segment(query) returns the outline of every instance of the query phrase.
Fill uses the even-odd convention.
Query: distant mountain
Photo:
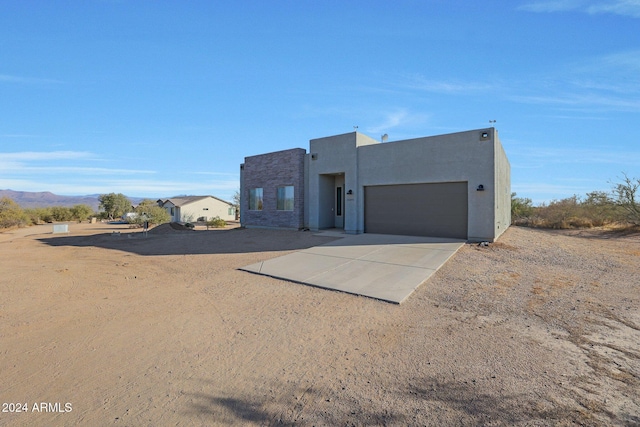
[[[80,204],[85,204],[90,206],[94,211],[98,211],[99,207],[99,194],[80,196],[69,196],[57,195],[50,192],[31,192],[7,190],[0,190],[0,198],[7,197],[14,201],[23,208],[32,208],[58,206],[71,207]],[[145,198],[139,198],[129,197],[132,203],[137,204]]]

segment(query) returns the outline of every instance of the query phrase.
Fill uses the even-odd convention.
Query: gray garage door
[[[372,233],[460,238],[467,239],[468,207],[467,181],[446,183],[413,184],[395,185],[369,186],[365,187],[365,232]]]

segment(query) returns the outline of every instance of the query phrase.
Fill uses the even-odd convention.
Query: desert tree
[[[640,225],[640,196],[639,192],[640,186],[640,178],[631,178],[625,173],[623,173],[623,178],[621,183],[614,184],[613,192],[616,204],[624,211],[625,219],[631,223],[636,225]]]
[[[6,197],[2,197],[0,200],[0,228],[4,228],[21,227],[27,225],[28,218],[21,207],[14,201],[10,198]]]
[[[148,199],[142,201],[136,208],[134,212],[138,215],[127,219],[131,223],[142,225],[146,222],[156,225],[170,222],[171,217],[167,210],[157,205],[157,203]]]
[[[104,211],[107,218],[112,220],[117,217],[121,217],[125,213],[130,211],[132,206],[130,201],[124,194],[118,193],[110,193],[108,194],[103,194],[99,196],[99,207]]]
[[[239,219],[240,215],[240,206],[241,198],[239,190],[236,190],[233,196],[233,200],[232,202],[235,210],[235,214],[236,220]]]

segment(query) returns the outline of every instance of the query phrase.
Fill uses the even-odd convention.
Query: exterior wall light
[[[350,189],[349,189],[346,194],[348,195],[352,195],[353,193],[354,192]]]
[[[483,191],[485,190],[483,185],[481,183],[479,186],[478,184],[477,191]]]

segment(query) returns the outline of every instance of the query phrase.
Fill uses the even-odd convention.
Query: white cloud
[[[39,135],[27,134],[0,134],[0,138],[34,138],[39,137]]]
[[[586,67],[586,71],[595,71],[614,72],[617,74],[627,74],[637,78],[640,71],[640,50],[632,50],[628,51],[618,52],[598,58],[588,67]]]
[[[428,119],[428,115],[421,113],[411,113],[405,109],[400,109],[387,113],[380,124],[368,126],[366,131],[374,134],[388,131],[394,128],[401,127],[406,127],[424,124]]]
[[[449,80],[445,81],[428,79],[418,74],[404,76],[400,81],[394,83],[394,85],[407,89],[436,93],[453,94],[465,94],[483,92],[494,90],[497,86],[494,84],[483,82],[464,81],[454,80]]]
[[[561,185],[538,182],[536,183],[516,184],[512,185],[512,192],[516,192],[518,195],[523,194],[533,194],[537,195],[544,194],[584,194],[590,191],[591,187],[587,186],[573,185]]]
[[[89,161],[99,160],[96,155],[90,152],[80,151],[55,151],[51,152],[24,152],[0,153],[0,169],[4,175],[8,173],[24,175],[25,174],[65,174],[102,175],[111,174],[115,175],[124,174],[152,174],[157,172],[150,170],[125,169],[115,168],[109,168],[85,166],[72,166],[68,165],[60,166],[53,166],[47,165],[52,162],[69,161]]]
[[[19,76],[0,74],[0,82],[12,83],[35,84],[59,84],[64,82],[54,79],[29,77]]]
[[[519,157],[527,160],[527,164],[532,165],[541,162],[546,165],[551,164],[603,164],[635,165],[640,164],[640,151],[614,151],[610,148],[602,147],[604,148],[556,147],[530,147],[521,146],[514,147],[509,151],[514,160]]]
[[[0,153],[0,161],[25,161],[48,160],[64,160],[87,159],[95,158],[95,154],[84,151],[64,151],[38,152],[26,151],[24,152],[20,152]]]
[[[239,186],[239,182],[235,180],[190,181],[170,181],[148,180],[114,179],[99,181],[94,184],[104,189],[115,188],[120,192],[127,194],[149,194],[156,195],[189,194],[209,194],[213,191],[225,191],[236,190]]]
[[[619,1],[602,2],[592,5],[587,8],[587,11],[592,14],[605,13],[610,13],[627,16],[638,18],[640,18],[640,1],[636,0],[617,0]]]
[[[594,187],[583,185],[575,185],[549,184],[541,182],[529,182],[531,183],[516,184],[512,184],[511,191],[516,193],[518,197],[524,197],[531,198],[534,205],[539,205],[543,203],[547,203],[553,200],[559,200],[571,197],[574,195],[583,196],[589,192],[594,191]]]
[[[508,99],[518,102],[537,104],[546,104],[572,108],[576,110],[598,110],[636,112],[640,112],[640,50],[635,50],[594,57],[579,63],[570,63],[560,68],[552,75],[548,75],[543,79],[531,78],[527,86],[512,89]]]
[[[519,7],[519,9],[534,12],[555,12],[571,10],[578,8],[584,5],[584,0],[553,0],[551,1],[539,1],[526,4]]]
[[[27,166],[17,163],[1,163],[4,172],[9,172],[25,174],[40,173],[71,174],[96,175],[125,174],[129,175],[134,174],[154,174],[158,172],[150,170],[117,169],[90,167],[60,166]]]
[[[82,151],[23,151],[25,152],[0,153],[0,188],[7,188],[24,191],[50,191],[57,194],[68,195],[83,195],[116,192],[137,197],[164,197],[179,194],[212,194],[218,197],[230,199],[239,187],[238,173],[230,173],[211,171],[187,171],[179,174],[175,172],[169,177],[154,170],[100,167],[93,167],[91,163],[111,161],[90,152]]]
[[[219,172],[193,172],[194,174],[201,175],[221,176],[238,177],[239,177],[239,174],[235,173]]]
[[[224,199],[231,200],[233,194],[239,187],[238,180],[188,181],[171,181],[128,179],[103,179],[61,182],[42,181],[35,179],[6,179],[0,178],[0,189],[11,189],[23,191],[49,191],[59,195],[77,195],[102,194],[114,192],[133,197],[167,197],[179,194],[202,195],[213,195]]]
[[[509,97],[513,101],[536,104],[552,104],[571,107],[583,110],[597,108],[613,109],[615,110],[636,112],[640,111],[640,100],[634,99],[627,99],[622,97],[608,96],[589,93],[566,93],[555,95],[517,95]]]
[[[600,0],[596,1],[590,0],[554,0],[552,1],[537,1],[522,5],[519,9],[538,13],[550,12],[577,11],[590,14],[601,14],[605,13],[614,14],[636,18],[640,18],[640,0]]]

